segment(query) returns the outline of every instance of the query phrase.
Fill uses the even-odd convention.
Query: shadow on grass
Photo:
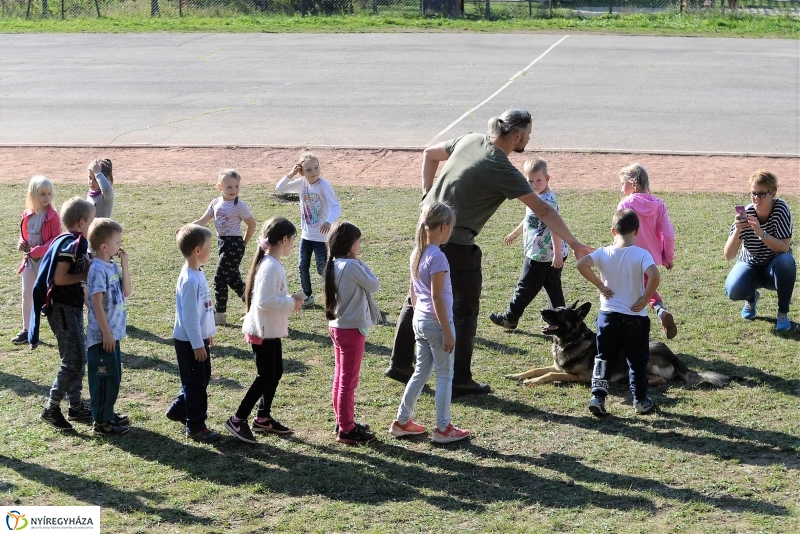
[[[0,464],[16,472],[22,477],[61,492],[89,505],[94,505],[114,509],[121,513],[140,512],[161,518],[165,523],[186,524],[199,524],[208,525],[212,523],[211,519],[196,516],[178,508],[161,508],[144,504],[144,500],[160,503],[168,499],[160,493],[144,491],[128,491],[119,489],[113,485],[52,469],[0,454]]]
[[[513,347],[484,338],[476,336],[474,340],[475,345],[504,354],[510,354],[527,355],[532,351],[524,349]]]
[[[547,414],[540,417],[547,422],[570,425],[582,429],[623,436],[637,442],[664,448],[726,459],[736,459],[743,463],[755,465],[766,465],[783,464],[789,468],[800,468],[796,450],[798,446],[796,436],[779,432],[755,430],[751,428],[731,425],[710,417],[694,416],[672,413],[665,408],[671,404],[668,398],[657,402],[658,420],[651,423],[641,419],[631,420],[614,417],[613,413],[601,419],[590,416],[575,416],[555,414]]]
[[[172,346],[174,345],[172,337],[167,338],[159,336],[145,330],[140,329],[129,324],[126,327],[126,334],[130,337],[134,339],[155,343]]]
[[[28,379],[15,375],[10,374],[0,371],[0,388],[14,391],[19,397],[31,396],[35,395],[45,397],[49,396],[50,386],[42,385],[36,383]]]

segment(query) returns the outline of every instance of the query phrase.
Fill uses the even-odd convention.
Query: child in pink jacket
[[[34,176],[29,183],[26,199],[26,208],[23,212],[20,224],[20,234],[17,249],[24,254],[22,262],[18,271],[22,277],[22,305],[23,329],[11,339],[12,343],[16,345],[28,344],[28,331],[32,307],[32,295],[33,287],[38,271],[40,261],[47,251],[54,239],[61,234],[61,222],[58,212],[52,207],[53,201],[53,186],[49,179],[42,176]]]
[[[640,219],[640,226],[636,240],[636,246],[643,248],[651,254],[656,265],[662,265],[668,270],[672,269],[674,262],[674,249],[675,233],[663,201],[650,193],[649,178],[645,169],[637,162],[621,169],[619,175],[622,186],[621,191],[625,197],[618,203],[617,210],[632,209]],[[668,339],[674,338],[677,334],[677,328],[673,316],[666,308],[658,292],[654,292],[648,304],[656,311]],[[648,279],[645,274],[645,284]]]

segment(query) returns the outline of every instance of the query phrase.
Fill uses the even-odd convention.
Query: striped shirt
[[[750,227],[746,227],[740,234],[743,245],[739,260],[748,264],[761,266],[769,264],[778,254],[762,242]],[[782,240],[792,237],[793,223],[789,207],[782,199],[778,198],[766,222],[761,223],[761,229],[772,237]],[[756,216],[755,206],[751,203],[745,208],[748,216]],[[733,235],[735,231],[735,223],[730,228],[729,235]]]

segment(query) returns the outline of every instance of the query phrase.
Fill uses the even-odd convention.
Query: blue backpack
[[[82,237],[82,233],[77,236],[69,231],[55,238],[41,261],[33,289],[33,303],[28,334],[28,341],[32,348],[37,348],[39,341],[39,337],[41,316],[48,316],[52,310],[51,296],[54,286],[54,276],[57,264],[56,258],[59,253],[65,250],[70,251],[77,257]]]

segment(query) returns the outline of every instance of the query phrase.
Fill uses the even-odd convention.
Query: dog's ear
[[[591,303],[589,302],[585,302],[579,309],[579,316],[582,321],[587,315],[591,308]]]
[[[577,299],[570,307],[570,309],[576,309],[576,307],[579,301]]]

